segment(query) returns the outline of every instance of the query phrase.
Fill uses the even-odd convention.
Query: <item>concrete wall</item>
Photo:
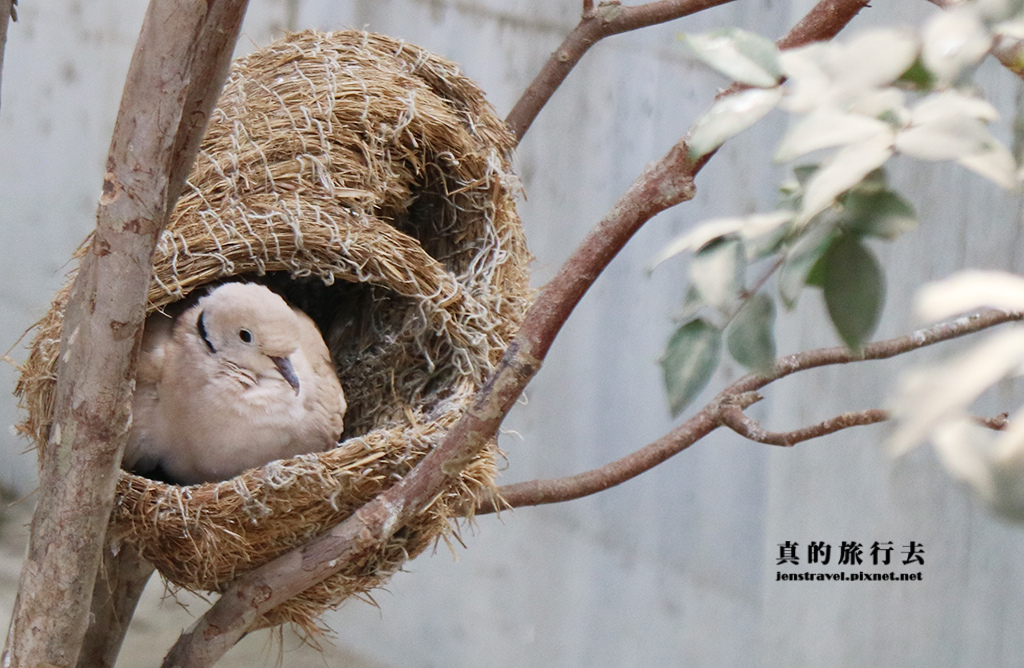
[[[596,497],[480,519],[454,562],[445,549],[412,563],[375,597],[381,610],[353,601],[330,617],[341,643],[381,664],[396,666],[963,665],[1017,665],[1023,653],[1022,533],[997,522],[943,475],[926,449],[893,463],[883,455],[884,428],[871,426],[786,450],[747,443],[728,433],[716,434],[648,474]],[[774,202],[778,173],[768,162],[784,120],[773,116],[764,126],[729,143],[698,179],[698,198],[653,220],[599,280],[566,327],[546,365],[508,422],[506,482],[570,474],[604,464],[658,437],[671,427],[656,365],[684,292],[685,260],[671,263],[648,277],[644,267],[668,239],[702,218],[768,209]],[[8,46],[0,127],[0,339],[4,349],[42,312],[66,270],[69,254],[90,229],[105,151],[143,3],[25,2]],[[613,38],[595,48],[556,95],[521,145],[519,164],[528,197],[519,207],[534,254],[536,284],[543,284],[643,166],[663,154],[707,104],[723,80],[691,64],[676,45],[676,33],[734,24],[778,37],[811,5],[803,1],[744,0],[677,23]],[[285,29],[359,27],[399,36],[461,62],[503,115],[577,18],[578,2],[470,0],[262,0],[252,4],[239,52],[264,44]],[[891,288],[879,336],[896,335],[914,326],[907,309],[914,285],[966,266],[1023,270],[1020,201],[959,169],[899,163],[894,177],[916,203],[923,222],[920,230],[881,251]],[[924,355],[907,360],[822,370],[777,384],[751,413],[776,429],[794,428],[847,410],[882,406],[900,369]],[[779,543],[812,541],[922,543],[926,551],[922,583],[775,582]],[[777,326],[782,353],[836,343],[814,293]],[[34,459],[13,436],[0,435],[0,482],[27,492],[33,485]],[[982,81],[1008,121],[1017,115],[1022,85],[993,66]],[[853,26],[915,21],[934,8],[907,1],[866,11]],[[1023,399],[1019,388],[1006,386],[980,410],[1000,413]],[[726,364],[705,395],[742,372]],[[0,402],[0,421],[15,421],[13,401]],[[0,383],[12,387],[15,375],[4,368]]]

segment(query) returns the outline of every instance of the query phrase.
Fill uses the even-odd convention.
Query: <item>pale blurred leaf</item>
[[[775,310],[773,301],[761,292],[751,298],[738,314],[730,326],[727,335],[727,345],[731,355],[737,362],[754,371],[763,373],[770,370],[776,354],[776,348],[773,330],[774,326]]]
[[[735,302],[743,285],[745,270],[745,259],[742,243],[737,239],[727,237],[712,242],[696,253],[690,264],[689,274],[691,282],[707,304],[719,309],[724,309]]]
[[[959,5],[938,13],[925,24],[922,33],[923,42],[922,53],[922,62],[937,78],[940,83],[947,84],[957,82],[965,72],[978,64],[992,46],[992,37],[981,20],[976,9],[969,5]]]
[[[808,112],[818,108],[835,108],[849,111],[862,97],[874,95],[879,88],[888,86],[911,68],[919,54],[919,42],[911,31],[888,28],[864,32],[843,43],[836,42],[818,43],[783,52],[780,57],[781,68],[789,79],[786,86],[787,94],[784,106],[791,111]],[[887,101],[901,107],[898,97],[887,94]]]
[[[746,223],[747,219],[743,217],[728,217],[730,218],[709,219],[675,238],[661,251],[653,259],[649,268],[652,270],[666,260],[686,251],[695,251],[717,238],[736,233],[742,229]]]
[[[1012,154],[1006,147],[998,143],[993,143],[985,150],[958,159],[959,164],[990,180],[1000,186],[1008,190],[1015,190],[1020,184],[1017,166]]]
[[[996,494],[992,463],[997,433],[975,423],[965,416],[956,419],[948,420],[935,426],[931,439],[934,443],[940,462],[949,473],[968,484],[988,502],[994,501]]]
[[[751,261],[775,253],[789,232],[789,225],[795,216],[795,212],[788,210],[780,210],[766,214],[756,214],[747,217],[743,226],[739,232],[743,242],[747,260]]]
[[[968,270],[939,281],[930,282],[920,289],[915,300],[915,312],[926,321],[936,321],[985,308],[992,308],[1010,311],[1024,311],[1024,278],[1010,273],[997,271]]]
[[[710,380],[719,363],[721,350],[721,331],[703,319],[695,319],[681,326],[669,340],[665,354],[660,361],[672,415],[677,416],[700,392]]]
[[[910,113],[906,108],[904,91],[891,87],[866,91],[851,100],[847,110],[849,113],[876,119],[884,119],[885,123],[900,126],[906,123]]]
[[[916,124],[925,124],[946,118],[963,116],[989,122],[996,121],[1000,118],[996,108],[986,100],[955,90],[945,90],[928,95],[912,109],[912,122]]]
[[[778,49],[773,42],[759,35],[736,28],[728,28],[704,34],[682,35],[681,39],[694,53],[700,60],[726,76],[742,83],[764,88],[773,87],[777,84],[781,74]]]
[[[887,132],[862,142],[844,147],[838,151],[824,164],[815,173],[806,185],[800,213],[796,221],[798,225],[804,224],[833,204],[838,196],[860,182],[863,178],[886,162],[893,152],[893,135]]]
[[[996,24],[993,28],[993,32],[1001,37],[1005,40],[1020,40],[1024,39],[1024,19],[1020,18],[1016,18]],[[998,49],[1003,49],[1005,45],[1002,43],[998,43]]]
[[[775,157],[775,161],[786,162],[814,151],[826,148],[860,142],[890,131],[890,127],[882,121],[864,116],[846,113],[831,109],[817,109],[796,122],[789,130],[780,144]]]
[[[713,104],[711,108],[695,122],[688,141],[691,158],[696,159],[718,148],[728,139],[753,125],[775,107],[783,93],[777,88],[771,89],[752,89],[724,97]]]
[[[1013,17],[1020,13],[1024,6],[1024,1],[1020,0],[974,0],[974,3],[983,19],[990,21],[1004,21]]]
[[[983,427],[966,416],[943,420],[934,427],[931,437],[940,461],[948,472],[966,484],[994,511],[1009,520],[1020,523],[1024,518],[1024,411],[1018,410],[1009,420],[1007,430],[997,432]]]
[[[920,47],[917,36],[909,30],[894,28],[882,28],[862,32],[852,37],[843,44],[829,44],[834,50],[831,65],[833,76],[852,92],[858,92],[891,84],[910,68],[918,56]]]
[[[822,286],[829,315],[841,339],[851,349],[859,349],[865,340],[874,332],[879,320],[884,299],[885,287],[881,268],[873,254],[854,237],[842,237],[833,243],[822,260],[823,274]]]
[[[948,117],[924,124],[911,126],[896,134],[895,148],[901,153],[925,160],[957,160],[989,150],[996,142],[982,121],[964,116]]]
[[[895,455],[900,455],[930,437],[936,426],[965,414],[969,405],[991,386],[1019,367],[1024,360],[1024,330],[1017,328],[996,332],[966,352],[939,364],[918,368],[903,374],[900,391],[894,403],[894,413],[899,420],[897,428],[890,439],[890,447]]]
[[[780,53],[780,65],[788,80],[785,87],[785,99],[783,106],[788,110],[796,112],[808,112],[831,101],[832,82],[823,62],[827,47],[822,43],[816,42],[805,46],[787,50]]]

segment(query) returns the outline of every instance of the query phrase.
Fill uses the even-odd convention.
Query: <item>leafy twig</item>
[[[551,56],[528,87],[505,119],[517,139],[521,140],[541,110],[589,48],[605,37],[631,31],[681,18],[733,0],[661,0],[635,6],[623,6],[616,2],[601,2],[595,9],[593,0],[585,0],[581,20]]]
[[[497,489],[497,498],[484,503],[476,512],[482,514],[508,507],[517,507],[562,502],[594,494],[633,478],[680,452],[721,426],[727,426],[751,440],[776,445],[788,445],[850,427],[888,420],[888,412],[876,409],[845,414],[810,427],[783,433],[767,431],[759,424],[742,414],[742,410],[761,398],[757,391],[775,381],[791,374],[823,366],[891,358],[921,348],[975,333],[1003,323],[1024,320],[1024,314],[990,311],[920,330],[908,335],[866,345],[860,352],[841,347],[827,348],[795,354],[779,359],[768,375],[749,374],[727,387],[692,417],[661,438],[622,458],[596,469],[568,477],[511,484]],[[992,418],[975,418],[978,422],[993,429],[1003,429],[1007,423],[1005,415]]]

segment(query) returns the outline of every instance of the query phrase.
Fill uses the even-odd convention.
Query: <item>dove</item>
[[[124,469],[150,478],[181,485],[223,480],[274,460],[334,447],[343,432],[346,401],[321,333],[309,317],[261,284],[234,282],[217,287],[175,318],[157,312],[147,319],[137,371],[132,424],[123,462]]]

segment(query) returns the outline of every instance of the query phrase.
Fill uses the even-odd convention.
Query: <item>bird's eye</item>
[[[247,343],[251,343],[253,340],[253,335],[251,331],[247,329],[239,329],[239,337],[242,342]]]

